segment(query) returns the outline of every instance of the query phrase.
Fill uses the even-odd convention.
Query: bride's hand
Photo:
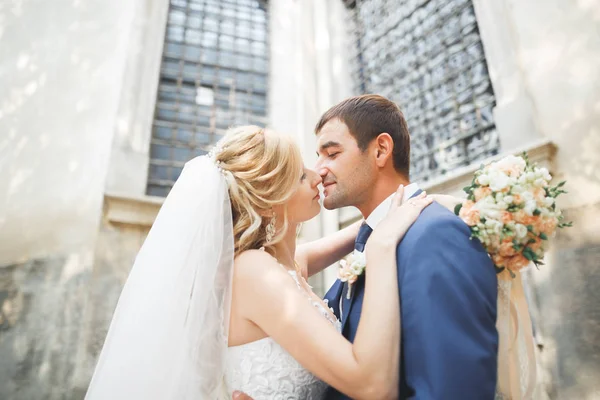
[[[424,208],[433,203],[433,198],[424,192],[404,202],[403,203],[404,186],[400,185],[392,200],[392,203],[387,215],[384,219],[376,228],[369,238],[366,247],[371,249],[376,248],[375,252],[391,247],[395,248],[413,223],[414,223]]]

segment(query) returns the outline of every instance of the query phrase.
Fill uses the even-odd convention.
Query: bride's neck
[[[295,268],[295,261],[296,239],[296,234],[297,224],[289,224],[287,232],[283,239],[277,243],[273,246],[277,260],[282,264],[290,268]]]

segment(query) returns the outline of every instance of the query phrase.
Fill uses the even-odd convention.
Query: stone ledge
[[[115,193],[106,193],[104,196],[104,207],[103,216],[106,222],[111,223],[124,224],[148,227],[152,225],[161,206],[162,206],[164,199],[160,197],[150,196],[134,196]]]
[[[526,151],[531,161],[547,168],[552,172],[552,160],[557,148],[555,144],[548,140],[544,139],[530,143],[528,145],[517,148],[480,161],[471,165],[459,168],[421,185],[421,189],[433,194],[449,194],[461,197],[465,195],[462,189],[469,184],[475,171],[479,168],[481,164],[487,164],[511,154],[515,155],[519,155]],[[360,213],[354,208],[347,208],[340,211],[340,227],[346,226],[360,218]]]

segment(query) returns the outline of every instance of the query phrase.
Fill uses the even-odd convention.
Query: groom
[[[470,230],[461,220],[441,205],[434,203],[425,209],[397,247],[398,280],[401,308],[401,363],[399,398],[438,400],[493,399],[496,385],[498,340],[496,326],[497,280],[492,262],[479,242],[469,240]],[[400,184],[405,184],[405,197],[411,197],[420,193],[418,183],[409,183],[410,139],[407,124],[402,113],[396,104],[379,95],[364,95],[347,99],[327,111],[316,126],[318,159],[316,168],[323,180],[325,209],[333,209],[349,206],[357,207],[365,218],[354,247],[361,252],[369,236],[388,211],[392,196]],[[357,331],[364,294],[364,276],[360,276],[348,296],[348,286],[338,280],[325,296],[342,322],[344,336],[353,342]],[[331,387],[326,395],[327,400],[349,399]]]

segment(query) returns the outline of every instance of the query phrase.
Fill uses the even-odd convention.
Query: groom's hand
[[[253,399],[244,393],[238,391],[234,391],[232,396],[232,400],[253,400]]]

